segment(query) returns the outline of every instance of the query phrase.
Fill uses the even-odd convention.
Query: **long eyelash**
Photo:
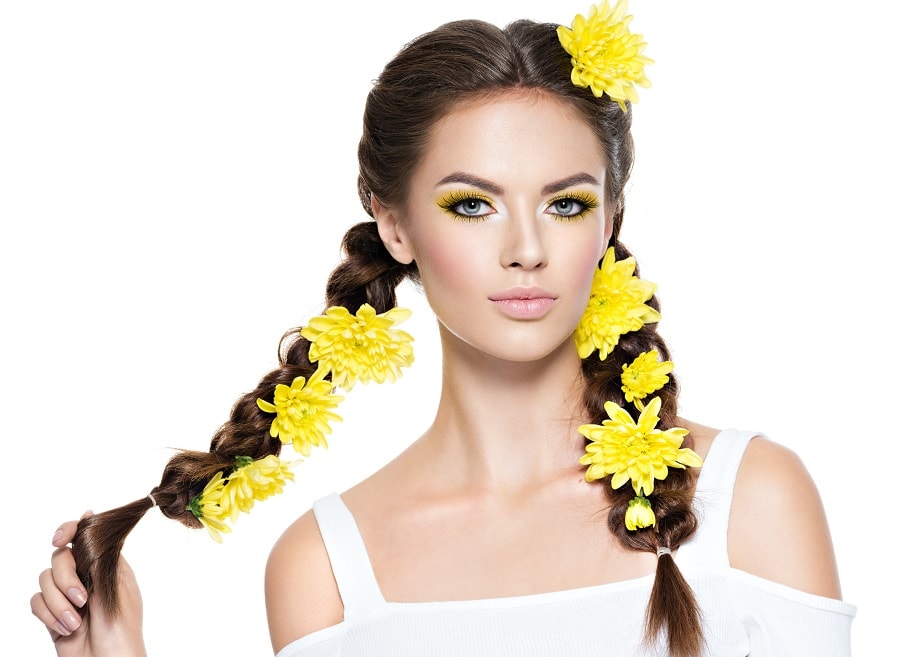
[[[437,205],[455,219],[472,222],[482,220],[482,215],[476,216],[464,215],[453,211],[453,207],[463,202],[470,200],[477,200],[485,203],[493,207],[493,203],[490,198],[480,193],[468,190],[455,190],[442,195],[437,201]]]
[[[561,200],[570,199],[576,201],[585,207],[582,211],[573,215],[555,215],[559,220],[566,221],[576,221],[581,220],[600,205],[598,197],[592,193],[584,191],[575,191],[562,193],[550,199],[547,204],[548,207]]]

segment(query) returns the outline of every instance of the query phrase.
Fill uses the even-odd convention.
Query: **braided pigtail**
[[[285,363],[265,376],[253,391],[242,396],[233,406],[229,420],[218,429],[213,438],[208,452],[184,450],[174,455],[165,466],[159,483],[146,498],[81,520],[72,544],[78,573],[89,594],[96,590],[106,611],[114,614],[118,609],[118,561],[126,537],[151,507],[157,505],[164,515],[192,528],[199,528],[205,525],[198,516],[198,499],[210,483],[218,477],[223,481],[243,466],[270,456],[278,456],[282,442],[270,435],[272,418],[260,409],[256,401],[258,397],[271,397],[277,384],[289,384],[298,376],[310,376],[315,369],[306,358],[294,363]],[[217,531],[228,531],[227,526],[215,525],[208,528],[215,537]],[[243,505],[252,504],[252,498]]]
[[[335,385],[349,389],[357,381],[394,379],[400,367],[412,362],[409,335],[389,328],[394,319],[374,313],[392,311],[400,318],[405,311],[396,308],[396,287],[408,275],[416,277],[415,266],[397,264],[384,248],[373,220],[354,225],[342,241],[345,258],[330,276],[326,291],[327,315],[311,320],[308,326],[293,329],[284,334],[279,345],[279,367],[262,377],[255,389],[241,396],[232,407],[229,419],[214,434],[208,452],[180,451],[167,462],[159,484],[143,499],[81,520],[72,544],[78,573],[90,596],[95,590],[105,610],[114,615],[118,610],[118,561],[126,537],[150,508],[157,505],[164,515],[192,528],[205,527],[218,542],[241,511],[249,511],[254,502],[281,491],[284,482],[294,476],[278,458],[283,443],[291,442],[295,450],[308,455],[312,446],[324,445],[329,421],[341,419],[332,412],[342,397],[332,394]],[[367,371],[367,363],[345,363],[323,348],[312,358],[316,335],[328,333],[339,322],[348,322],[359,330],[376,336],[378,357]],[[351,316],[347,308],[360,313]]]
[[[652,492],[637,489],[614,477],[609,492],[611,505],[608,517],[609,528],[625,548],[658,554],[656,574],[646,613],[645,638],[649,644],[665,636],[670,654],[676,657],[695,657],[702,652],[702,629],[699,605],[691,588],[680,572],[671,553],[695,532],[698,522],[691,506],[696,470],[670,461],[664,478],[652,482]],[[657,331],[655,319],[649,319],[637,329],[621,334],[614,348],[601,360],[601,351],[595,351],[583,360],[582,368],[586,383],[584,402],[594,429],[583,434],[597,437],[601,427],[620,421],[619,410],[607,403],[612,402],[635,419],[651,411],[659,417],[655,427],[661,432],[673,431],[685,434],[678,446],[685,462],[699,466],[693,458],[691,435],[676,427],[677,418],[678,384],[670,369],[668,348]],[[628,368],[643,362],[657,368],[664,364],[658,381],[642,391],[624,384]],[[616,242],[614,246],[615,260],[619,263],[633,257],[623,245]],[[644,303],[658,318],[659,304],[654,293]],[[588,453],[581,462],[589,465],[588,478],[593,479],[590,468],[599,461]],[[595,473],[601,476],[613,473],[612,468]],[[647,403],[648,391],[652,388],[654,400]],[[636,279],[639,273],[635,262],[633,275]],[[622,220],[620,208],[617,224]]]

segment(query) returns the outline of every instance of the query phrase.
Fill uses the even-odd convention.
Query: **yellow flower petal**
[[[201,523],[216,542],[222,543],[222,533],[230,532],[231,528],[226,521],[235,522],[240,512],[249,512],[256,501],[265,499],[274,494],[282,492],[284,483],[288,480],[293,480],[294,476],[290,469],[291,463],[284,463],[276,455],[269,455],[258,461],[246,456],[237,456],[235,469],[227,476],[221,471],[216,473],[207,484],[201,493],[192,499],[189,506],[191,512]]]
[[[669,380],[668,374],[673,370],[673,363],[669,361],[659,361],[659,352],[655,349],[641,354],[629,365],[623,366],[623,371],[621,375],[622,387],[626,400],[630,402],[641,399],[663,387]]]
[[[579,14],[574,18],[571,28],[559,25],[557,32],[560,43],[571,56],[572,70],[571,78],[573,85],[590,88],[593,94],[598,97],[605,93],[625,111],[625,102],[637,102],[638,98],[634,85],[649,87],[650,83],[644,72],[644,66],[654,61],[641,54],[646,45],[641,34],[631,34],[628,26],[632,18],[627,12],[627,2],[623,0],[611,8],[607,0],[601,5],[592,5],[587,18]]]
[[[595,274],[587,307],[574,333],[574,337],[579,356],[586,359],[596,348],[602,361],[617,344],[622,334],[640,329],[645,323],[659,322],[660,316],[656,310],[644,303],[656,292],[656,285],[633,276],[636,263],[633,257],[616,262],[614,248],[610,246]]]
[[[231,521],[235,521],[239,512],[249,512],[257,500],[261,501],[275,494],[282,492],[285,481],[294,480],[294,474],[290,470],[291,464],[282,462],[276,455],[268,455],[262,459],[254,460],[248,458],[242,463],[239,456],[239,467],[229,475],[223,494],[228,497],[228,505],[231,509]]]
[[[311,361],[319,363],[320,370],[331,373],[332,383],[349,391],[357,382],[375,381],[379,383],[396,380],[401,374],[400,370],[413,362],[412,337],[404,331],[393,328],[395,324],[407,319],[412,313],[408,309],[394,308],[382,314],[376,314],[374,308],[368,304],[363,304],[354,316],[347,309],[339,306],[328,308],[324,315],[311,319],[308,325],[301,330],[301,335],[312,342],[308,356]]]
[[[629,501],[625,517],[625,525],[628,530],[633,531],[643,528],[654,526],[656,521],[654,512],[649,501],[644,496],[639,496]]]
[[[333,386],[331,382],[324,380],[325,370],[320,367],[308,380],[301,376],[295,378],[290,386],[278,383],[274,392],[274,404],[262,399],[257,399],[257,406],[265,412],[276,412],[276,417],[271,423],[270,436],[279,438],[283,443],[292,443],[294,449],[305,456],[310,455],[311,447],[318,446],[328,447],[325,434],[331,433],[330,422],[342,420],[333,410],[344,397],[332,394]]]
[[[667,477],[669,468],[699,467],[703,460],[689,448],[680,448],[684,438],[688,433],[686,429],[675,427],[663,431],[657,428],[661,406],[661,398],[655,396],[645,407],[636,421],[626,410],[612,402],[606,402],[605,408],[609,417],[601,425],[591,424],[581,425],[577,430],[590,441],[579,463],[589,466],[584,476],[589,482],[611,474],[611,485],[615,490],[630,480],[637,496],[646,496],[653,492],[655,480],[662,480]]]

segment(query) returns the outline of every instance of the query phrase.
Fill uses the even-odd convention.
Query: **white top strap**
[[[727,536],[734,486],[738,470],[746,448],[752,438],[762,434],[752,431],[741,431],[734,429],[725,429],[719,433],[713,441],[699,474],[694,501],[694,510],[698,517],[699,525],[695,534],[678,549],[677,562],[680,569],[719,567],[729,567]]]
[[[361,535],[355,520],[339,494],[335,492],[314,502],[313,509],[344,607],[344,617],[347,621],[356,614],[360,614],[374,606],[386,603],[377,582]]]

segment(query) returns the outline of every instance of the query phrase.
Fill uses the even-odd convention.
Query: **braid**
[[[160,482],[151,492],[153,499],[146,497],[117,508],[81,520],[72,543],[78,574],[90,596],[96,590],[106,611],[115,615],[118,611],[118,562],[125,539],[137,523],[156,502],[164,515],[194,529],[203,526],[191,510],[191,502],[218,473],[228,474],[234,469],[237,457],[249,457],[256,460],[281,453],[281,440],[270,435],[272,416],[258,407],[257,399],[271,399],[278,384],[290,385],[297,376],[310,378],[318,368],[309,359],[310,342],[300,334],[301,326],[284,333],[279,345],[279,366],[264,376],[253,390],[241,396],[233,405],[229,418],[214,434],[208,452],[186,450],[177,452],[165,465]],[[343,241],[344,259],[331,274],[326,289],[326,306],[341,305],[355,311],[364,303],[368,303],[381,313],[396,305],[396,287],[407,275],[417,281],[416,265],[401,265],[389,255],[379,237],[374,220],[354,225],[345,235]]]
[[[655,526],[630,532],[625,525],[625,516],[629,501],[634,497],[630,485],[608,490],[611,506],[608,516],[608,526],[623,546],[632,550],[656,553],[661,548],[676,549],[696,531],[697,521],[691,506],[696,475],[692,469],[670,468],[665,479],[655,481],[653,493],[648,496],[656,518]],[[701,653],[702,631],[699,606],[693,593],[670,554],[661,554],[658,559],[656,575],[646,613],[645,637],[648,643],[663,635],[667,636],[670,654],[676,657],[695,657]],[[637,416],[640,411],[634,404],[626,401],[621,380],[622,369],[642,353],[656,349],[664,361],[669,359],[669,349],[657,331],[656,324],[650,323],[642,326],[639,330],[623,334],[617,346],[601,361],[596,351],[584,360],[582,366],[585,382],[584,403],[591,422],[600,425],[608,416],[604,408],[605,401],[612,401]],[[670,373],[668,382],[653,394],[661,399],[659,429],[666,430],[677,425],[678,383],[676,377]],[[625,246],[615,241],[616,261],[632,256]],[[658,311],[659,303],[655,295],[646,304]],[[693,438],[689,435],[684,438],[683,447],[693,447]],[[621,221],[622,209],[619,209],[616,225]],[[640,275],[636,266],[635,276]]]

